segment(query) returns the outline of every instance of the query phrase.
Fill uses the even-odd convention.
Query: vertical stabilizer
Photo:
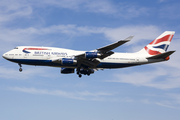
[[[141,50],[138,52],[138,53],[150,55],[156,55],[161,54],[167,51],[168,48],[173,37],[175,33],[174,31],[166,31],[163,33],[158,37],[146,46]]]

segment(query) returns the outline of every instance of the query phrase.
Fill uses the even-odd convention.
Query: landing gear
[[[80,72],[80,68],[77,68],[77,74],[79,77],[80,79],[82,76],[82,74]]]
[[[19,63],[17,64],[20,66],[19,71],[22,72],[22,67],[21,69],[22,65]]]
[[[83,75],[79,74],[79,78],[83,77],[81,76]]]
[[[78,69],[76,70],[77,72],[78,77],[79,76],[80,79],[82,76],[80,72],[80,68],[76,68]]]
[[[89,75],[95,72],[94,71],[93,69],[85,68],[77,68],[77,74],[79,77],[80,79],[82,76],[82,74],[90,76]]]
[[[22,68],[19,68],[19,71],[22,72]]]

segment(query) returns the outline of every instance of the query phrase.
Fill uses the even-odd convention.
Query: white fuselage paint
[[[74,58],[74,56],[85,53],[87,51],[78,51],[67,49],[51,47],[47,47],[27,46],[19,46],[14,49],[9,51],[4,54],[3,55],[4,58],[10,61],[15,62],[20,64],[35,65],[49,66],[56,67],[60,67],[75,68],[78,66],[76,65],[71,65],[65,66],[59,63],[53,63],[52,61],[56,59],[65,58]],[[155,62],[166,61],[163,59],[150,59],[152,60],[147,59],[145,59],[151,55],[145,54],[145,50],[142,50],[142,51],[134,53],[115,53],[103,59],[95,58],[96,59],[100,61],[100,64],[95,68],[104,68],[102,69],[111,68],[120,68],[133,66],[138,65],[146,64]],[[22,51],[26,48],[40,48],[43,50],[32,50],[34,49],[28,50]]]

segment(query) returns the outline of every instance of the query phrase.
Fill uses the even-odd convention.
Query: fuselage
[[[12,50],[9,51],[4,54],[3,55],[4,58],[12,62],[18,63],[19,67],[20,65],[19,71],[22,72],[22,64],[40,66],[62,67],[61,68],[61,73],[64,74],[74,73],[75,69],[80,78],[81,76],[82,78],[82,74],[87,75],[93,74],[95,70],[100,69],[122,68],[127,67],[135,66],[139,65],[152,63],[164,61],[169,60],[169,56],[176,51],[169,51],[167,52],[168,47],[172,39],[175,32],[173,31],[166,31],[163,33],[154,40],[139,51],[134,53],[116,53],[112,51],[114,49],[120,46],[129,41],[134,37],[130,36],[124,40],[121,40],[112,44],[103,47],[90,51],[79,51],[61,48],[49,47],[27,46],[21,46],[17,47]]]
[[[58,58],[69,58],[74,59],[74,56],[85,53],[85,51],[79,51],[67,49],[51,47],[47,47],[29,46],[21,46],[14,48],[15,49],[9,51],[4,54],[3,55],[4,58],[10,61],[21,64],[45,66],[57,67],[76,68],[77,68],[77,64],[71,65],[64,65],[60,63],[52,62],[54,60]],[[101,62],[94,68],[104,68],[102,69],[109,68],[120,68],[127,67],[144,64],[162,61],[161,59],[157,60],[150,60],[146,59],[144,55],[140,53],[136,52],[138,53],[115,53],[103,59],[96,58],[96,59]]]

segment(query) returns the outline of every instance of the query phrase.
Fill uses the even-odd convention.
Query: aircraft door
[[[49,55],[47,55],[47,59],[50,59],[51,56]]]
[[[29,53],[25,53],[27,54],[24,54],[24,58],[28,58],[29,57]]]
[[[136,61],[137,62],[139,62],[139,58],[137,56]]]

